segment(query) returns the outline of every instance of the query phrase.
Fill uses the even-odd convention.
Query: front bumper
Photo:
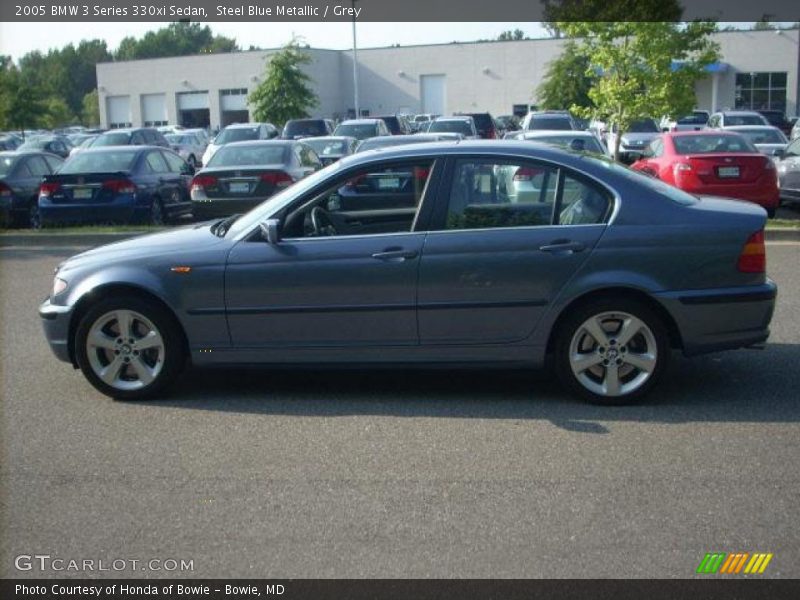
[[[688,356],[717,351],[740,348],[762,343],[769,337],[769,326],[774,310],[778,288],[772,280],[768,280],[762,285],[702,290],[690,290],[656,293],[656,297],[674,318],[681,337],[684,354]]]
[[[45,336],[52,351],[58,359],[67,362],[73,363],[69,347],[69,336],[73,307],[52,304],[49,297],[39,306],[39,314],[42,320]]]

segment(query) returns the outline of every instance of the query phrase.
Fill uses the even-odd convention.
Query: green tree
[[[98,90],[95,89],[85,95],[82,102],[82,124],[88,127],[94,127],[99,126],[100,122],[99,97]]]
[[[759,21],[755,22],[752,28],[755,31],[768,31],[776,29],[774,25],[770,20],[771,15],[765,13]]]
[[[194,22],[178,21],[158,30],[148,32],[140,39],[129,36],[122,40],[114,55],[115,60],[130,60],[190,55],[193,54],[234,52],[239,50],[235,39],[222,36],[215,36],[209,26]]]
[[[559,22],[558,26],[570,37],[580,38],[577,42],[579,50],[588,57],[590,66],[586,74],[598,73],[597,81],[589,92],[589,96],[596,106],[592,109],[573,107],[578,114],[600,118],[619,129],[613,155],[618,158],[620,138],[635,120],[666,115],[677,116],[690,112],[696,103],[694,84],[705,75],[705,67],[719,59],[719,48],[708,36],[716,30],[715,23],[699,21],[683,24],[664,21],[654,22],[604,22],[587,22]]]
[[[311,79],[301,68],[312,60],[309,54],[302,49],[296,37],[276,53],[266,58],[268,62],[263,80],[249,96],[248,100],[253,109],[253,115],[256,121],[266,121],[281,127],[289,119],[304,118],[310,116],[308,111],[318,104],[318,99],[310,85]]]
[[[507,30],[502,32],[497,38],[498,41],[515,41],[528,39],[524,32],[518,28],[514,30]]]
[[[45,111],[39,121],[40,125],[48,129],[53,129],[71,124],[75,116],[63,98],[56,96],[51,96],[45,99],[44,104]]]
[[[42,115],[46,112],[46,105],[39,89],[29,83],[20,73],[18,69],[13,67],[4,69],[1,88],[3,98],[2,103],[3,107],[2,114],[3,120],[0,124],[0,128],[11,130],[24,130],[39,127]]]
[[[571,109],[574,105],[587,109],[595,107],[589,93],[597,78],[597,74],[592,71],[589,59],[586,54],[580,51],[577,44],[570,40],[565,44],[561,55],[550,63],[543,79],[536,91],[536,96],[541,107],[546,110],[563,109]]]

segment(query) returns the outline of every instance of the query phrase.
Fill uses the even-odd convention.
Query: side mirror
[[[279,227],[281,222],[277,219],[268,219],[265,221],[260,223],[260,228],[262,233],[262,237],[270,244],[278,244],[280,240]]]

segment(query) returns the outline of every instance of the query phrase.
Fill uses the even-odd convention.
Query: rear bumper
[[[748,201],[755,203],[765,208],[777,208],[780,202],[780,191],[775,185],[768,186],[761,184],[746,184],[718,185],[712,184],[690,189],[690,187],[677,186],[685,191],[694,194],[724,197]]]
[[[39,212],[42,225],[63,224],[72,224],[106,222],[130,223],[137,222],[145,222],[149,220],[150,209],[148,205],[137,204],[127,201],[86,204],[69,203],[57,204],[39,199]]]
[[[659,293],[654,295],[674,318],[681,337],[684,354],[688,356],[705,353],[745,347],[764,342],[769,336],[769,326],[774,310],[777,293],[777,285],[769,279],[763,285],[703,290],[689,290]]]
[[[52,351],[58,359],[67,362],[72,362],[69,350],[69,330],[73,307],[67,306],[55,305],[51,303],[49,297],[39,306],[39,314],[42,320],[45,336]]]

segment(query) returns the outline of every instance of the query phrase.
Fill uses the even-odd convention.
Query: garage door
[[[445,75],[421,75],[421,94],[422,112],[439,115],[445,114],[446,87],[445,82]]]
[[[141,98],[142,117],[144,126],[153,127],[167,125],[168,121],[166,107],[166,99],[165,94],[143,94]]]
[[[200,92],[187,92],[177,94],[177,102],[179,110],[188,110],[209,109],[209,99],[207,90]]]
[[[130,100],[130,96],[111,96],[107,97],[106,104],[108,123],[109,128],[113,128],[130,127],[132,124]]]

